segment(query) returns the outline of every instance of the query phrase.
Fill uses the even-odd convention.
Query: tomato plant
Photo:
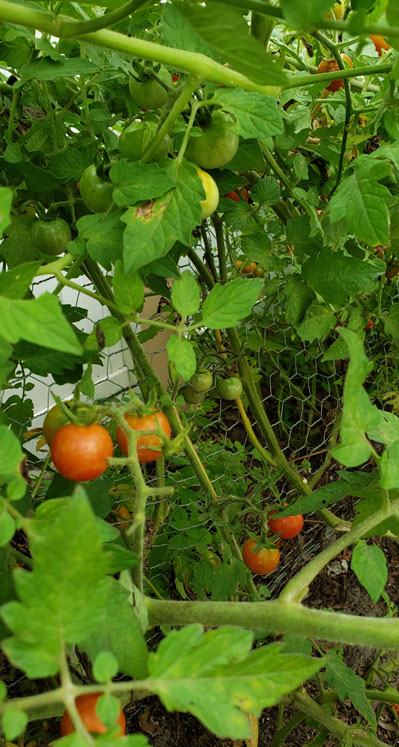
[[[143,432],[156,431],[159,426],[169,439],[171,435],[171,429],[169,421],[162,411],[157,411],[141,417],[131,414],[126,414],[125,418],[128,424],[133,430]],[[162,451],[152,449],[153,446],[159,447],[163,446],[161,440],[155,433],[153,434],[140,436],[137,440],[137,450],[139,462],[143,463],[155,461],[162,455]],[[128,452],[128,441],[125,432],[118,426],[117,433],[117,442],[122,452],[127,456]]]
[[[274,535],[280,533],[280,539],[290,539],[296,537],[302,530],[304,521],[302,514],[293,515],[274,519],[270,517],[277,511],[273,510],[269,513],[268,519],[268,523],[271,531]]]
[[[98,424],[86,426],[76,425],[71,423],[62,427],[54,436],[51,443],[51,455],[54,465],[63,477],[73,481],[90,481],[100,476],[108,467],[106,458],[113,456],[113,446],[111,437],[104,427]]]
[[[198,137],[192,136],[189,141],[186,152],[186,157],[190,159],[205,169],[215,169],[225,166],[235,155],[237,151],[239,143],[239,136],[233,132],[233,124],[230,118],[221,112],[215,112],[209,125],[205,126],[202,130],[202,134]]]
[[[96,707],[99,699],[104,693],[90,693],[90,694],[78,696],[75,700],[75,704],[81,719],[87,731],[94,733],[102,734],[107,732],[107,727],[101,720],[97,714]],[[61,736],[66,736],[75,732],[75,728],[69,713],[66,709],[61,720]],[[126,731],[126,721],[124,713],[122,709],[120,709],[116,723],[120,728],[118,736],[123,736]]]
[[[45,254],[52,256],[56,256],[66,251],[68,242],[71,241],[71,231],[67,222],[59,217],[53,220],[37,220],[33,226],[32,235],[33,242],[38,249]]]
[[[168,99],[168,91],[163,85],[150,75],[143,74],[142,79],[138,80],[132,76],[129,79],[129,88],[131,96],[137,105],[141,108],[151,110],[160,108],[164,106]],[[169,72],[162,68],[157,74],[166,86],[170,86],[172,81]]]
[[[252,538],[248,538],[244,543],[242,547],[242,557],[245,564],[249,570],[256,574],[262,575],[266,575],[272,572],[278,566],[280,559],[280,550],[276,547],[263,547],[256,551],[255,548],[260,543]]]
[[[197,172],[201,180],[205,193],[205,199],[200,201],[202,209],[202,220],[203,220],[211,216],[215,211],[219,202],[219,193],[217,185],[211,175],[201,169],[197,169]]]
[[[121,155],[132,161],[140,160],[147,147],[155,137],[157,130],[157,125],[152,122],[133,122],[124,129],[119,137],[118,146]],[[172,141],[169,135],[166,135],[154,152],[150,161],[155,161],[167,155],[172,149]]]
[[[97,172],[96,166],[93,164],[86,168],[80,178],[80,183],[79,188],[81,197],[87,208],[93,212],[105,212],[112,206],[112,198],[113,186],[110,181],[99,176]]]
[[[241,380],[237,377],[233,376],[225,379],[218,379],[216,386],[219,393],[222,398],[226,400],[232,400],[236,399],[241,396],[242,392],[242,385]]]

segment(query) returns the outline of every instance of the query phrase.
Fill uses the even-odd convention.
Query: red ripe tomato
[[[131,428],[136,431],[156,431],[158,425],[169,439],[171,435],[171,428],[167,417],[160,411],[148,414],[142,418],[132,414],[125,415],[125,419]],[[161,451],[149,448],[153,446],[162,447],[161,439],[155,434],[140,436],[137,441],[137,448],[138,458],[140,463],[145,463],[157,460],[162,455]],[[127,456],[128,454],[128,441],[125,433],[119,426],[116,435],[118,444],[122,452]]]
[[[262,548],[255,553],[254,550],[258,543],[253,538],[248,538],[245,542],[242,548],[242,555],[245,565],[254,573],[261,575],[267,575],[277,567],[280,559],[280,552],[277,547],[269,548]]]
[[[179,79],[179,74],[176,74],[176,73],[172,75],[172,80],[175,84]]]
[[[51,454],[53,462],[59,473],[67,479],[75,481],[90,481],[101,475],[109,467],[105,458],[113,456],[113,445],[111,437],[104,427],[98,424],[84,426],[69,424],[62,427],[56,434],[51,443]]]
[[[339,66],[336,60],[322,60],[318,68],[318,73],[325,73],[340,70]],[[344,87],[343,79],[337,79],[332,81],[326,88],[325,90],[332,92],[335,92]],[[341,55],[342,59],[346,61],[349,66],[353,68],[353,64],[351,59],[345,54]]]
[[[370,319],[364,327],[365,330],[371,330],[374,325],[374,324],[373,320]]]
[[[238,192],[241,192],[242,197],[247,201],[249,200],[249,193],[246,187],[244,186],[240,186],[237,191],[232,191],[222,196],[227,197],[236,202],[239,202],[241,198]]]
[[[270,518],[276,511],[274,510],[269,513],[268,521],[270,529],[274,534],[280,533],[280,539],[291,539],[298,535],[302,530],[304,521],[302,514],[278,518],[274,519]]]
[[[101,734],[107,732],[107,727],[100,719],[96,711],[97,702],[103,693],[91,693],[86,695],[81,695],[76,698],[75,703],[81,719],[87,731]],[[65,736],[75,732],[75,728],[68,711],[65,711],[62,717],[61,724],[61,736]],[[126,731],[126,722],[124,713],[121,708],[116,722],[120,727],[120,733],[116,736],[123,736]]]
[[[372,35],[368,37],[368,38],[372,40],[374,44],[375,48],[378,53],[379,56],[383,55],[382,54],[382,49],[386,50],[387,52],[390,48],[390,46],[386,41],[381,35]]]

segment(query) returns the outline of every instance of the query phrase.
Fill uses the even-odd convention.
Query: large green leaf
[[[329,207],[330,217],[333,223],[341,219],[345,220],[348,231],[371,246],[375,246],[379,244],[385,245],[389,244],[389,221],[388,204],[391,194],[387,187],[379,182],[391,174],[391,165],[385,161],[378,161],[364,157],[361,161],[360,157],[351,174],[345,178],[332,198]]]
[[[37,521],[31,539],[31,551],[34,562],[33,572],[19,571],[15,574],[16,591],[20,601],[10,602],[3,607],[1,612],[3,619],[15,636],[4,641],[4,649],[15,666],[22,669],[32,678],[51,676],[58,672],[61,652],[65,644],[81,643],[94,630],[102,613],[107,595],[107,561],[102,546],[97,520],[82,489],[78,489],[73,497],[61,501],[55,520],[50,519]]]
[[[247,23],[240,12],[221,3],[213,2],[207,5],[193,0],[184,0],[176,6],[205,44],[215,50],[223,63],[228,62],[232,68],[242,73],[255,82],[262,85],[276,86],[281,85],[288,80],[281,68],[265,50],[263,46],[255,37],[250,35]]]
[[[308,259],[302,267],[302,277],[305,282],[328,303],[336,307],[344,305],[347,297],[363,289],[384,272],[384,265],[378,267],[371,263],[347,256],[341,251],[333,252],[327,248]]]
[[[22,339],[59,351],[78,355],[83,352],[72,328],[68,323],[62,313],[59,299],[49,293],[45,293],[35,300],[16,300],[0,297],[0,327],[4,338],[11,343],[15,343]]]
[[[341,328],[339,331],[349,348],[350,361],[344,385],[344,403],[343,414],[340,431],[341,443],[333,449],[332,454],[337,461],[349,467],[355,467],[367,461],[372,453],[372,447],[366,436],[367,432],[378,428],[380,420],[380,412],[375,405],[371,405],[369,398],[363,386],[363,382],[373,367],[364,354],[362,342],[358,334],[348,329]]]
[[[202,321],[204,325],[212,329],[230,328],[236,326],[237,322],[245,317],[250,313],[253,306],[263,285],[262,279],[255,279],[251,280],[242,278],[237,278],[224,285],[216,285],[212,290],[205,301],[202,308]]]
[[[239,88],[227,89],[229,88],[219,88],[214,95],[214,100],[222,104],[225,109],[234,114],[237,119],[237,124],[231,128],[244,139],[249,139],[256,138],[263,139],[283,133],[284,129],[282,118],[277,106],[276,100],[272,97],[266,94],[262,94],[255,92],[246,92]]]
[[[149,656],[149,677],[150,689],[158,694],[166,709],[192,713],[215,734],[222,738],[245,739],[251,737],[251,730],[247,714],[260,715],[263,708],[272,706],[280,701],[283,695],[295,689],[323,666],[323,661],[299,654],[281,654],[282,644],[272,644],[252,651],[253,633],[249,631],[226,627],[204,633],[201,625],[190,625],[179,631],[173,631],[162,641],[157,651]]]

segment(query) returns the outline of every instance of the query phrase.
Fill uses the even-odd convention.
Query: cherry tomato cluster
[[[244,543],[242,547],[242,555],[245,565],[254,573],[261,575],[266,575],[273,571],[278,566],[280,558],[280,549],[274,545],[272,546],[261,546],[258,550],[254,549],[262,542],[249,537]],[[271,531],[274,535],[279,534],[279,540],[285,540],[294,538],[300,533],[303,527],[303,515],[300,514],[273,519],[269,518],[277,511],[273,510],[269,513],[268,522]]]
[[[107,459],[113,455],[113,443],[111,437],[105,428],[97,423],[89,425],[80,425],[69,422],[59,405],[55,405],[48,413],[43,424],[43,432],[46,440],[50,447],[51,455],[54,464],[59,473],[67,479],[75,481],[90,481],[100,476],[108,467]],[[167,418],[162,411],[154,411],[142,417],[131,414],[125,415],[125,420],[132,429],[138,432],[144,432],[136,441],[138,459],[140,463],[147,463],[157,460],[161,455],[162,440],[155,432],[159,426],[165,435],[170,439],[171,429]],[[118,427],[116,436],[119,447],[124,454],[128,456],[128,439],[122,428]]]
[[[234,263],[236,268],[241,274],[264,278],[265,272],[263,268],[259,266],[256,262],[251,262],[245,265],[243,260],[238,260]]]

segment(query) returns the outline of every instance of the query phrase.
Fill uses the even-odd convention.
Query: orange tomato
[[[336,71],[340,69],[336,60],[322,60],[318,68],[318,74]],[[327,91],[335,92],[344,87],[343,79],[337,79],[332,81],[326,88]],[[352,60],[345,54],[341,54],[341,58],[347,62],[349,66],[353,68]]]
[[[168,420],[161,410],[149,414],[143,417],[139,417],[132,414],[125,415],[125,419],[131,428],[136,431],[156,431],[158,425],[169,439],[171,435],[171,428]],[[161,439],[154,433],[150,435],[143,435],[138,438],[137,443],[137,448],[138,458],[140,463],[145,463],[157,460],[162,455],[162,451],[152,449],[151,446],[162,447]],[[116,435],[118,444],[122,452],[127,456],[128,454],[128,441],[125,433],[119,426]]]
[[[99,424],[84,426],[70,424],[62,426],[55,435],[51,443],[51,455],[54,465],[64,478],[74,481],[90,481],[101,475],[109,467],[106,458],[113,456],[113,443],[108,431]]]
[[[256,262],[252,262],[249,264],[242,267],[243,263],[243,261],[239,260],[237,260],[235,264],[237,270],[241,270],[242,273],[247,275],[252,274],[250,275],[255,275],[257,268],[257,264]]]
[[[81,695],[76,698],[75,703],[81,719],[87,731],[101,734],[107,731],[106,725],[102,722],[97,714],[96,709],[97,702],[103,693],[92,693],[85,695]],[[61,735],[65,736],[75,732],[75,728],[68,711],[65,711],[62,717],[61,724]],[[121,708],[116,723],[121,727],[118,736],[124,736],[126,729],[126,722],[124,713]]]
[[[370,35],[368,38],[372,40],[374,44],[376,51],[377,51],[379,56],[383,55],[382,54],[382,49],[386,50],[387,52],[390,48],[390,46],[386,41],[381,35]]]
[[[257,551],[254,550],[258,543],[252,538],[248,538],[245,542],[242,548],[242,557],[245,564],[252,572],[261,575],[266,575],[276,568],[280,559],[280,552],[277,547],[269,548],[264,547]]]

